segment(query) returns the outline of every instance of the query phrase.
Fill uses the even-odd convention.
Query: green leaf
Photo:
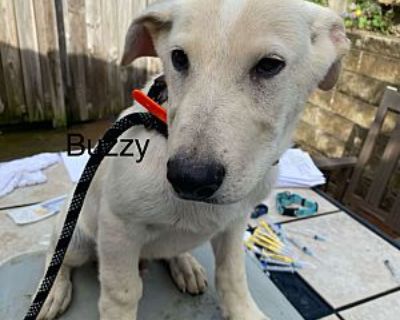
[[[353,27],[353,21],[350,19],[346,19],[345,22],[345,26],[346,28],[350,28]]]

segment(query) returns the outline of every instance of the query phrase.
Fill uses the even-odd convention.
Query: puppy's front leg
[[[119,221],[115,217],[111,217],[107,223],[102,223],[99,227],[98,242],[100,278],[101,292],[99,304],[100,320],[135,320],[137,316],[137,310],[139,301],[142,295],[142,281],[139,272],[139,263],[140,247],[137,241],[133,241],[129,236],[125,226]]]
[[[225,319],[234,320],[267,320],[268,318],[258,308],[250,294],[247,283],[245,265],[243,245],[243,236],[246,224],[244,219],[240,219],[240,221],[236,221],[230,225],[227,229],[211,240],[214,252],[216,264],[216,273],[215,277],[217,291],[219,296],[221,308]]]

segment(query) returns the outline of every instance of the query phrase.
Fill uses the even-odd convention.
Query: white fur
[[[228,29],[235,24],[235,23],[239,17],[243,10],[243,9],[247,3],[247,0],[224,0],[222,1],[221,2],[221,7],[220,12],[222,25]]]
[[[329,10],[298,0],[219,0],[172,0],[153,4],[130,28],[124,62],[131,62],[129,58],[154,53],[145,45],[149,38],[143,31],[143,23],[151,35],[156,50],[163,63],[169,91],[169,140],[156,133],[137,127],[128,130],[122,138],[151,139],[144,162],[137,164],[129,158],[107,158],[101,166],[88,192],[80,219],[60,275],[39,319],[49,320],[65,310],[71,295],[70,270],[95,257],[99,260],[101,291],[99,306],[101,320],[136,320],[137,307],[142,294],[142,283],[138,268],[140,259],[168,259],[172,275],[179,288],[193,293],[202,292],[206,285],[205,272],[187,252],[209,240],[212,244],[216,260],[216,284],[224,317],[233,320],[255,320],[268,319],[259,310],[248,291],[243,260],[242,237],[247,218],[246,213],[269,193],[275,180],[276,170],[273,165],[290,143],[291,136],[308,96],[327,75],[334,62],[340,59],[348,47],[345,35],[331,30],[335,25],[342,26],[341,19]],[[174,193],[166,177],[166,161],[183,150],[197,157],[212,157],[225,165],[227,174],[221,187],[209,203],[180,200]],[[286,60],[286,68],[272,79],[254,79],[251,71],[261,58],[274,54]],[[174,70],[170,60],[170,51],[178,45],[187,52],[190,60],[190,70],[184,75]],[[50,255],[64,219],[62,215],[55,231]],[[228,21],[229,30],[221,32],[221,19]]]

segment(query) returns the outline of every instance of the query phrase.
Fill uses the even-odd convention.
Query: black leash
[[[104,158],[118,142],[118,137],[131,127],[139,125],[143,125],[146,129],[155,130],[167,138],[168,132],[166,124],[156,118],[149,113],[133,113],[123,118],[114,124],[105,134],[98,144],[93,154],[90,158],[77,185],[65,219],[64,224],[53,255],[43,280],[24,320],[36,320],[48,296],[63,262],[66,253],[74,232],[84,201],[85,197],[96,172]],[[163,76],[155,80],[148,94],[148,96],[159,104],[163,104],[168,99],[167,87]]]

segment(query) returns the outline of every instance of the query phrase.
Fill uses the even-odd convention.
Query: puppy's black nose
[[[225,169],[223,165],[215,161],[209,161],[193,160],[183,157],[175,157],[177,158],[170,159],[167,164],[167,177],[176,192],[181,198],[189,200],[204,200],[210,198],[219,188],[222,184],[225,176]]]

